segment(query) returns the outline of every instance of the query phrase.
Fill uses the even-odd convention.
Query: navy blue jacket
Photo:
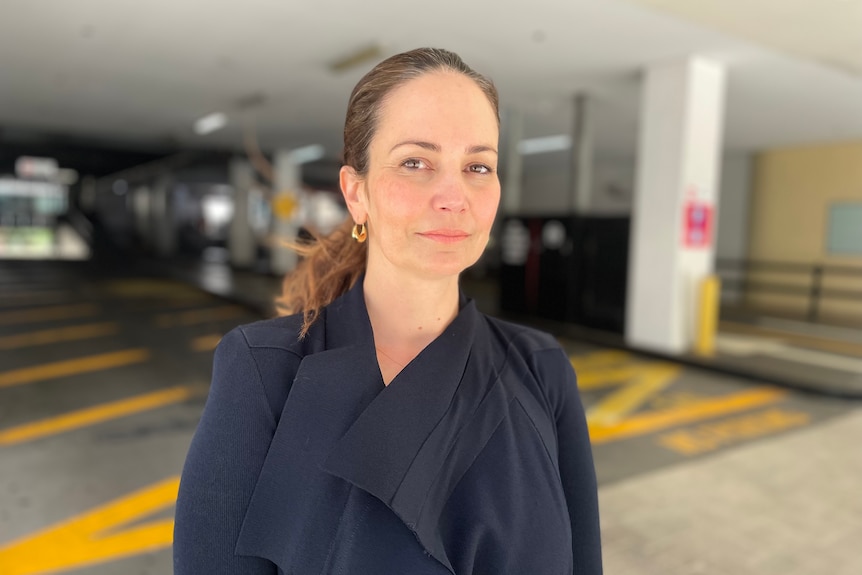
[[[596,481],[586,424],[573,370],[559,344],[547,334],[487,317],[465,299],[454,322],[385,387],[377,363],[361,282],[326,308],[305,339],[297,341],[301,318],[293,315],[239,327],[225,336],[216,350],[211,390],[184,467],[176,510],[174,561],[175,575],[341,574],[376,575],[516,574],[521,575],[600,575],[601,559]]]

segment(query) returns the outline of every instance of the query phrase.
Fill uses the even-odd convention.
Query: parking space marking
[[[576,371],[583,370],[592,370],[609,365],[619,365],[628,361],[633,357],[629,353],[617,350],[602,350],[586,354],[571,356],[570,359]]]
[[[4,372],[0,372],[0,388],[33,383],[46,380],[92,372],[144,362],[150,358],[150,352],[143,348],[138,348],[115,352],[83,357]]]
[[[171,388],[70,412],[65,414],[10,428],[0,431],[0,446],[7,446],[69,431],[180,402],[192,396],[194,392],[191,388],[183,386]]]
[[[189,326],[214,321],[236,318],[248,313],[247,309],[234,305],[192,310],[184,312],[159,314],[154,320],[155,326],[163,328],[181,326]]]
[[[66,291],[48,290],[37,290],[21,292],[4,292],[0,288],[0,309],[26,305],[32,305],[32,303],[41,301],[43,305],[46,303],[60,303],[69,300],[69,295]]]
[[[640,364],[636,375],[627,383],[588,409],[586,415],[588,424],[598,426],[608,426],[616,424],[628,416],[671,385],[681,372],[681,368],[677,365],[666,363]]]
[[[118,325],[114,323],[95,323],[44,330],[10,336],[0,337],[0,350],[18,349],[27,347],[51,344],[61,342],[96,338],[117,333]]]
[[[33,309],[10,311],[0,313],[0,325],[11,325],[77,318],[95,315],[99,312],[98,306],[91,304],[76,304],[70,305],[41,307]]]
[[[206,335],[195,338],[191,341],[190,346],[193,351],[213,351],[221,340],[223,336],[220,334],[209,334],[211,335]]]
[[[0,572],[4,575],[36,575],[41,573],[67,571],[166,548],[172,544],[174,519],[159,519],[119,530],[125,525],[171,507],[175,504],[179,485],[179,477],[173,477],[166,480],[76,516],[32,535],[27,536],[0,547]]]
[[[811,416],[804,412],[773,408],[764,411],[730,419],[701,425],[691,429],[684,429],[660,436],[657,440],[657,444],[683,455],[691,456],[713,451],[721,447],[736,444],[746,440],[753,439],[808,424],[811,420]]]
[[[588,426],[592,444],[600,444],[629,438],[707,419],[749,410],[771,404],[783,399],[787,392],[772,387],[760,387],[755,389],[697,401],[682,406],[649,412],[629,417],[616,424],[610,425],[592,424]]]
[[[596,368],[583,368],[577,373],[578,387],[583,391],[591,391],[616,386],[631,380],[639,376],[642,372],[646,364],[641,363],[621,366],[603,366]]]

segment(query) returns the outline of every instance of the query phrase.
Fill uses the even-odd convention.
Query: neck
[[[368,268],[363,285],[367,309],[374,333],[375,344],[387,350],[420,350],[442,333],[458,314],[459,293],[457,276],[431,280],[422,278],[398,276],[385,271]]]

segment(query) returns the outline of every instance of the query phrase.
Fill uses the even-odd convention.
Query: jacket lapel
[[[277,563],[284,572],[321,572],[351,487],[356,486],[382,500],[411,530],[429,554],[453,571],[436,525],[449,494],[502,420],[511,396],[499,382],[501,355],[490,350],[488,327],[472,302],[462,301],[461,311],[449,327],[411,362],[386,388],[382,383],[360,280],[354,288],[330,305],[321,319],[325,332],[313,338],[317,343],[302,360],[253,495],[236,549],[237,553],[263,556]]]
[[[236,547],[237,554],[260,556],[273,561],[285,572],[320,572],[326,560],[329,544],[335,534],[351,486],[321,470],[321,465],[335,444],[384,387],[374,355],[373,341],[360,285],[331,304],[306,338],[308,345],[293,382],[248,508]]]
[[[391,382],[388,387],[376,396],[336,444],[323,463],[323,469],[370,493],[385,503],[414,533],[427,552],[454,573],[438,528],[439,519],[449,495],[504,417],[511,394],[498,382],[503,354],[493,354],[490,349],[488,328],[472,301],[464,304],[454,322]]]
[[[327,458],[323,467],[329,472],[345,479],[374,495],[386,503],[390,503],[413,460],[433,430],[449,408],[456,391],[460,385],[471,349],[475,327],[474,304],[470,303],[456,318],[443,334],[426,347],[368,406],[339,441]]]

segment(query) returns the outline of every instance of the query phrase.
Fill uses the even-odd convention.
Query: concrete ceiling
[[[571,120],[570,99],[578,89],[595,95],[598,148],[628,154],[635,148],[638,118],[639,71],[651,64],[699,52],[727,63],[729,72],[726,141],[728,148],[746,150],[815,141],[862,139],[862,78],[828,66],[809,49],[784,48],[779,34],[758,36],[755,25],[740,30],[715,15],[757,15],[752,6],[773,9],[796,4],[826,4],[858,14],[856,4],[834,0],[667,1],[659,0],[539,0],[511,4],[490,0],[439,0],[429,5],[409,5],[396,0],[318,0],[314,1],[130,0],[4,0],[0,6],[0,126],[46,130],[139,142],[172,142],[190,146],[240,147],[242,114],[239,101],[255,94],[265,99],[253,114],[264,147],[324,144],[330,155],[338,155],[345,104],[351,88],[372,63],[335,74],[328,65],[347,54],[371,44],[380,44],[384,56],[422,45],[442,46],[457,51],[476,69],[491,76],[499,86],[504,107],[519,107],[527,111],[527,136],[566,133]],[[205,137],[192,133],[194,120],[215,110],[230,114],[228,128]],[[691,13],[686,4],[713,6],[708,15]],[[829,44],[833,54],[844,54],[838,41]],[[723,5],[736,6],[737,12],[717,8]],[[785,9],[789,22],[799,17]],[[859,50],[845,58],[862,59]]]
[[[862,76],[862,0],[632,0],[638,3],[697,22],[711,28],[829,66],[856,76]]]

